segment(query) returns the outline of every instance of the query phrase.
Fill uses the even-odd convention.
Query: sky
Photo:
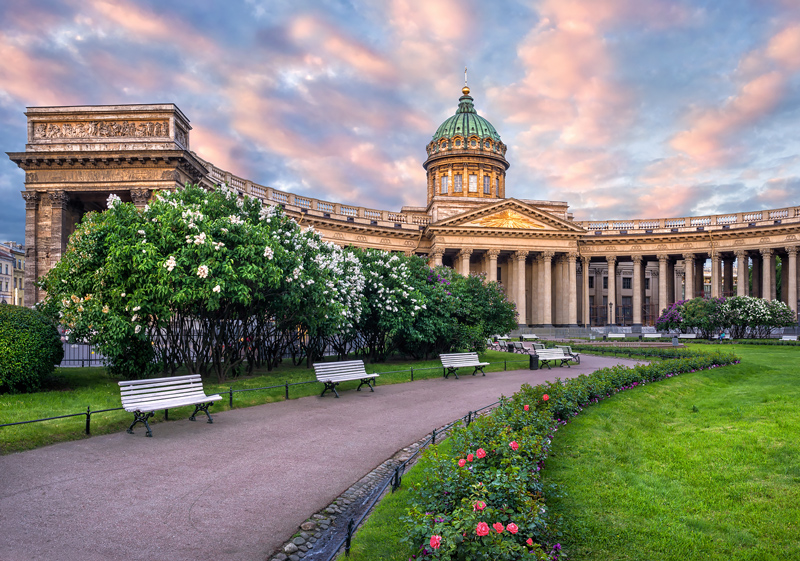
[[[476,110],[494,125],[508,149],[507,197],[568,202],[576,220],[675,217],[794,206],[800,190],[800,4],[797,0],[532,0],[349,0],[176,0],[24,0],[0,2],[0,147],[5,153],[25,150],[27,106],[175,103],[192,122],[191,147],[199,156],[236,175],[264,185],[330,201],[390,210],[426,204],[425,147],[441,122],[456,111],[466,65]],[[0,161],[0,240],[24,241],[24,173],[4,156]]]

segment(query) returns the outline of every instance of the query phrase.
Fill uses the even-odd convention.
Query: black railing
[[[85,416],[86,420],[84,433],[87,435],[91,435],[91,416],[101,413],[124,410],[121,407],[93,410],[88,405],[86,411],[82,412],[36,419],[0,424],[0,428],[10,426],[34,423],[66,418]],[[220,395],[228,395],[229,407],[233,409],[234,401],[234,394],[256,391],[260,391],[276,389],[280,388],[284,389],[284,397],[286,400],[290,399],[290,388],[294,386],[300,386],[319,382],[316,379],[304,381],[252,388],[234,389],[230,387],[226,390],[214,392]],[[418,368],[411,367],[408,369],[380,372],[380,374],[410,373],[410,381],[414,381],[414,373],[425,370],[442,370],[441,366],[426,367]],[[503,360],[504,370],[507,370],[509,364],[520,363],[529,364],[529,359],[524,360]],[[489,364],[499,364],[499,362]]]

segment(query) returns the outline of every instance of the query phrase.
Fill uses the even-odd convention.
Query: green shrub
[[[63,346],[58,332],[54,324],[44,315],[38,311],[18,306],[0,305],[0,393],[32,392],[39,389],[42,379],[53,374],[55,366],[59,364],[63,358]]]

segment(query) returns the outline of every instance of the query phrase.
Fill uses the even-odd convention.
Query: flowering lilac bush
[[[789,306],[777,300],[770,301],[754,297],[738,296],[729,298],[697,298],[675,302],[664,310],[656,322],[656,328],[660,330],[669,330],[678,329],[682,332],[696,331],[706,338],[723,331],[729,331],[732,338],[743,338],[748,335],[758,338],[768,337],[776,328],[795,325],[796,321],[795,315]]]
[[[451,453],[445,454],[434,446],[425,451],[419,467],[423,472],[423,481],[411,488],[412,505],[405,520],[408,530],[407,542],[411,545],[416,559],[475,560],[547,559],[553,561],[563,558],[555,529],[557,522],[548,515],[545,491],[539,478],[556,431],[585,407],[622,391],[685,373],[739,362],[732,353],[696,353],[686,358],[655,362],[630,368],[623,366],[601,369],[589,375],[535,386],[525,385],[509,399],[504,399],[493,412],[453,431]]]

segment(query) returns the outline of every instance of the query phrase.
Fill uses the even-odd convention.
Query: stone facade
[[[428,206],[389,211],[314,199],[263,186],[220,169],[189,150],[190,125],[176,105],[34,108],[28,109],[28,143],[25,150],[8,156],[25,170],[26,234],[25,304],[30,306],[43,297],[32,284],[58,260],[77,221],[88,210],[101,210],[110,192],[143,207],[153,190],[174,188],[189,180],[211,188],[222,183],[274,205],[280,205],[301,224],[313,226],[334,243],[424,255],[432,265],[447,265],[465,273],[480,273],[503,284],[509,297],[517,304],[521,325],[550,326],[625,324],[635,326],[653,323],[660,310],[677,300],[704,294],[704,284],[709,284],[709,296],[744,294],[767,298],[776,296],[776,259],[782,260],[781,298],[797,312],[797,249],[800,236],[800,206],[697,217],[594,221],[575,221],[566,202],[521,200],[505,196],[505,148],[494,131],[489,148],[427,148]],[[479,180],[477,194],[462,183],[462,191],[444,194],[432,190],[443,172],[469,175],[472,170],[502,181],[485,195]],[[748,277],[752,265],[753,282],[735,282]]]

